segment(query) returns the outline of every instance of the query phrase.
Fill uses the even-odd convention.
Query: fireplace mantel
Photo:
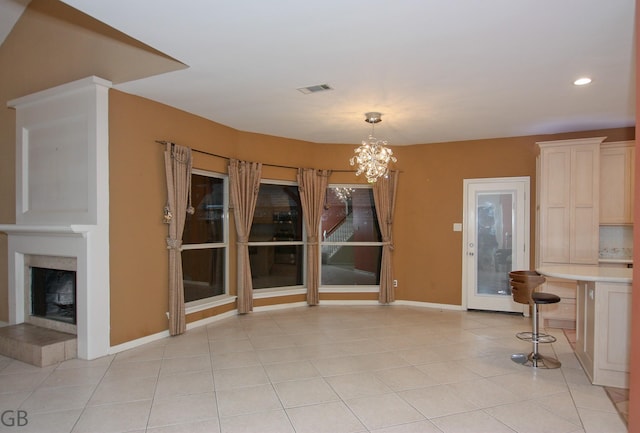
[[[111,83],[98,77],[87,78],[8,101],[8,105],[16,110],[16,209],[15,224],[0,224],[0,231],[8,234],[8,279],[9,323],[14,324],[24,323],[30,313],[25,305],[26,272],[31,255],[76,259],[76,310],[77,358],[94,359],[108,354],[110,350],[110,277],[109,242],[109,91]]]
[[[70,225],[66,226],[62,225],[48,225],[16,224],[11,225],[5,224],[0,224],[0,232],[4,232],[8,234],[22,234],[26,235],[31,234],[61,234],[65,235],[67,234],[71,235],[76,234],[84,236],[87,233],[97,229],[97,225]]]

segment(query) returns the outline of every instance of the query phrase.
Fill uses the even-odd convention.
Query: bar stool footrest
[[[557,341],[555,337],[551,335],[547,334],[540,333],[538,336],[538,343],[553,343]],[[516,334],[517,338],[524,341],[531,342],[533,341],[533,332],[527,331],[529,332],[521,332]]]

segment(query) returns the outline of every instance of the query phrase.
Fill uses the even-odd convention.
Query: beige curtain
[[[327,170],[299,169],[297,175],[298,185],[307,236],[306,235],[307,247],[306,263],[307,273],[306,277],[307,293],[307,304],[316,306],[319,302],[319,294],[318,289],[320,277],[320,268],[319,264],[320,250],[318,239],[319,227],[323,209],[330,172]]]
[[[168,236],[166,240],[169,253],[169,330],[171,335],[176,335],[184,333],[186,329],[184,301],[184,290],[181,254],[182,238],[187,212],[193,214],[194,210],[191,204],[191,181],[192,161],[190,148],[171,143],[167,143],[164,155],[167,186],[167,204],[164,210],[164,222],[168,224]]]
[[[374,185],[373,191],[375,206],[383,242],[381,266],[380,283],[379,302],[384,304],[393,302],[395,299],[393,287],[393,264],[392,255],[393,249],[392,228],[398,175],[398,171],[391,171],[388,177],[380,177]]]
[[[229,165],[229,175],[231,194],[231,200],[236,228],[237,270],[237,293],[238,313],[243,314],[248,313],[253,310],[253,291],[248,246],[248,241],[257,200],[260,183],[262,167],[261,163],[248,162],[231,159]]]

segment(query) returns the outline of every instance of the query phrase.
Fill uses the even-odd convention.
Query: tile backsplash
[[[600,259],[619,260],[633,260],[633,227],[626,225],[624,226],[600,226],[600,236],[599,257]]]

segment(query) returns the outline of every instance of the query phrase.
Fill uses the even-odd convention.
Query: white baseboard
[[[111,346],[109,349],[108,354],[115,354],[120,352],[138,347],[170,336],[170,334],[168,330],[161,332],[130,341],[115,346]]]
[[[307,302],[302,301],[300,302],[290,303],[270,305],[266,306],[254,307],[254,312],[259,312],[279,310],[291,308],[301,307],[308,306]]]
[[[417,301],[401,300],[397,300],[389,304],[381,304],[376,300],[321,300],[319,305],[370,305],[391,306],[398,305],[445,310],[466,311],[466,309],[459,305],[431,303]]]
[[[319,306],[326,305],[342,305],[346,306],[355,305],[367,305],[371,306],[376,305],[382,305],[376,300],[320,300]]]
[[[462,311],[466,311],[466,308],[459,305],[446,304],[432,303],[416,301],[402,300],[397,300],[391,305],[401,305],[428,308],[447,310]]]
[[[191,322],[187,324],[187,330],[198,328],[202,326],[205,326],[212,323],[237,315],[237,310],[235,309],[217,315],[208,317],[197,321]]]

